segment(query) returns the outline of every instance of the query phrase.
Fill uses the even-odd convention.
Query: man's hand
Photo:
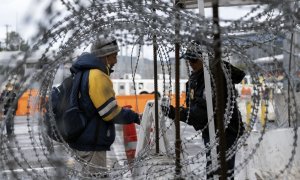
[[[171,119],[175,119],[175,109],[171,104],[169,107],[163,106],[161,106],[162,111],[165,116],[167,116]]]
[[[132,120],[134,124],[135,123],[139,125],[140,125],[141,120],[142,116],[142,115],[135,112],[131,110],[132,106],[131,105],[127,105],[122,107],[124,111],[127,111],[126,115],[127,113],[127,116],[126,117],[131,120],[132,123]]]

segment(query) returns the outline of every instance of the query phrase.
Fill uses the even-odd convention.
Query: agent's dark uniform
[[[207,111],[205,90],[204,75],[203,71],[198,71],[200,72],[192,73],[191,77],[187,85],[187,93],[189,93],[186,100],[187,106],[190,102],[190,115],[189,119],[187,123],[193,126],[197,130],[203,129],[207,125],[208,121]],[[225,131],[226,139],[226,151],[232,146],[239,136],[243,133],[244,129],[241,117],[236,103],[235,102],[232,117],[228,126]],[[231,67],[232,78],[232,83],[235,84],[241,82],[245,75],[244,72],[232,66],[228,63],[226,63],[227,67]],[[205,128],[202,135],[205,145],[209,144],[209,132],[208,128]],[[227,161],[228,171],[234,168],[235,155],[229,160]],[[188,108],[183,111],[183,121],[185,121],[187,116]],[[226,90],[224,98],[224,102],[228,102],[227,99],[228,94]],[[226,84],[225,82],[224,89],[227,90]],[[228,177],[231,176],[232,173],[228,173]],[[214,98],[213,103],[215,106]],[[225,104],[225,109],[226,107],[226,103]]]

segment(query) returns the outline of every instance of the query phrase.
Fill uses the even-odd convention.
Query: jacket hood
[[[234,84],[238,84],[242,81],[245,76],[245,75],[244,71],[241,70],[236,67],[225,61],[223,61],[225,65],[229,70],[230,72],[231,70],[231,75],[232,83]],[[203,76],[204,79],[203,69],[200,71],[196,72],[192,72],[192,76]]]
[[[82,71],[92,69],[98,69],[102,71],[107,74],[109,73],[107,68],[105,64],[100,60],[99,59],[99,58],[94,55],[90,53],[83,53],[83,54],[78,57],[78,58],[73,64],[70,70],[72,72],[70,73],[75,73],[79,71]]]
[[[229,63],[225,61],[224,62],[227,68],[229,68],[231,71],[231,76],[232,82],[233,84],[237,84],[241,82],[245,76],[245,75],[244,71],[241,70],[236,67],[235,67]]]

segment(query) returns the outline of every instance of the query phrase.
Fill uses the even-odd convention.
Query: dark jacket
[[[187,91],[186,101],[187,107],[190,107],[190,109],[186,108],[183,108],[180,113],[181,121],[186,122],[191,125],[197,130],[201,130],[201,129],[205,128],[202,135],[206,140],[209,136],[208,126],[206,126],[208,122],[207,112],[206,99],[205,92],[204,94],[205,89],[204,74],[202,70],[198,72],[193,72],[189,80],[186,85],[187,88],[186,93]],[[232,117],[228,126],[225,132],[228,135],[236,137],[241,135],[243,133],[244,129],[239,110],[236,103],[234,103],[234,107]],[[245,75],[244,72],[236,68],[228,63],[224,63],[228,66],[227,67],[231,66],[232,83],[235,84],[241,82]],[[227,91],[225,93],[224,100],[225,104],[224,108],[226,108],[227,96]],[[226,83],[224,85],[224,89],[227,90]],[[189,118],[187,121],[188,111],[189,113]],[[214,103],[214,96],[213,98],[213,105]]]
[[[80,87],[80,94],[79,105],[80,107],[90,119],[85,130],[84,131],[75,143],[70,143],[70,147],[82,151],[98,151],[109,150],[111,145],[115,139],[115,123],[123,124],[127,124],[139,121],[138,120],[138,115],[130,110],[124,109],[117,106],[111,109],[115,111],[119,109],[113,119],[109,121],[105,121],[100,112],[99,113],[101,107],[95,107],[93,101],[91,100],[89,88],[89,77],[91,71],[97,69],[101,71],[105,74],[109,76],[109,69],[95,56],[89,53],[84,53],[76,61],[71,68],[71,72],[75,73],[79,71],[84,71],[81,82]],[[99,81],[95,82],[100,84],[98,85],[107,86],[99,80]],[[108,99],[115,100],[114,95]],[[107,105],[106,101],[102,106]]]

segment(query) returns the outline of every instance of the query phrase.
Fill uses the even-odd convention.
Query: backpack
[[[48,136],[54,140],[59,142],[63,142],[59,137],[59,133],[67,143],[75,142],[84,130],[88,121],[88,119],[84,112],[85,111],[80,110],[79,105],[78,98],[80,83],[82,76],[82,72],[78,71],[74,76],[70,76],[65,79],[58,87],[53,87],[51,93],[52,111],[54,116],[54,120],[55,124],[51,123],[51,117],[49,113],[51,110],[48,104],[47,111],[45,119],[46,131]]]

